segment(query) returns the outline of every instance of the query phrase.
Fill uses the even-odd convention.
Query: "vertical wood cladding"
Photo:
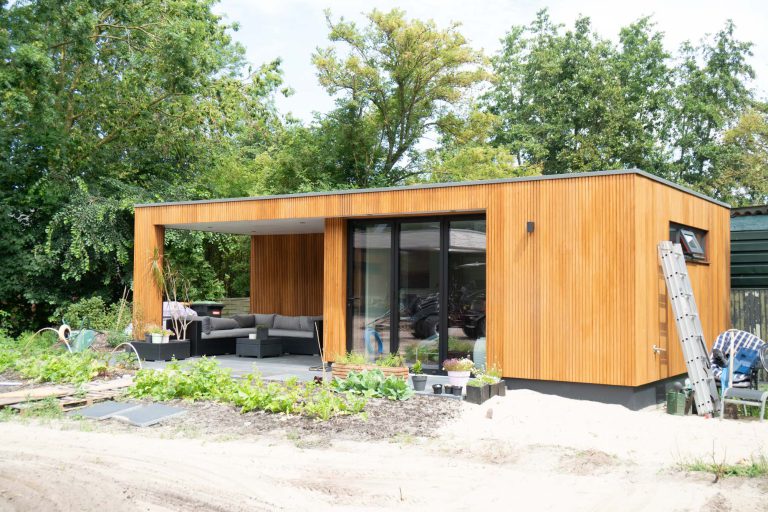
[[[688,265],[708,344],[728,325],[729,297],[728,257],[729,209],[635,173],[567,177],[559,179],[463,185],[440,188],[420,188],[189,204],[136,207],[135,299],[144,310],[159,311],[158,293],[145,278],[144,260],[138,254],[162,243],[162,225],[277,219],[325,218],[325,235],[273,235],[252,237],[251,305],[254,311],[272,310],[286,314],[324,314],[326,355],[331,361],[346,349],[346,218],[486,212],[487,225],[487,362],[501,367],[505,377],[634,386],[686,372],[657,259],[657,242],[668,238],[669,221],[707,230],[708,264]],[[668,351],[659,356],[650,349],[655,343]],[[534,232],[526,231],[526,222],[534,222]]]
[[[250,292],[251,311],[255,313],[274,313],[291,316],[307,315],[318,316],[323,313],[323,234],[299,234],[297,235],[264,235],[251,237],[251,261]]]

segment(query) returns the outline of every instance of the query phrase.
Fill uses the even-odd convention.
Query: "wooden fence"
[[[733,328],[739,329],[753,333],[762,339],[768,338],[768,289],[731,289],[731,318]]]
[[[243,298],[225,298],[220,301],[224,305],[223,316],[230,317],[237,314],[248,314],[250,311],[250,300],[248,296]]]

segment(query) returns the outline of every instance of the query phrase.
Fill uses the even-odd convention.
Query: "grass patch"
[[[754,478],[764,477],[768,476],[768,458],[761,456],[747,461],[743,461],[736,464],[728,464],[723,461],[719,462],[706,462],[701,460],[690,463],[680,464],[679,469],[684,471],[709,473],[715,475],[715,481],[724,478],[731,477]]]

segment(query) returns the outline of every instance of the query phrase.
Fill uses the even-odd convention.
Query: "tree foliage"
[[[728,21],[721,31],[696,45],[684,43],[675,57],[664,48],[663,37],[649,18],[643,18],[620,30],[618,45],[597,34],[587,17],[579,17],[570,31],[552,21],[546,11],[541,11],[530,25],[513,27],[502,41],[502,51],[492,60],[498,83],[486,97],[489,110],[502,119],[494,138],[495,144],[507,146],[519,163],[540,164],[545,174],[602,170],[617,168],[641,168],[720,198],[730,195],[721,187],[723,136],[753,102],[748,82],[755,75],[748,63],[751,45],[737,40],[733,23]]]
[[[132,205],[137,202],[207,197],[220,191],[210,183],[220,168],[230,172],[243,163],[237,145],[238,137],[247,132],[251,140],[269,133],[276,118],[270,97],[280,83],[279,62],[272,62],[253,71],[246,70],[242,47],[231,42],[230,27],[211,11],[212,0],[149,0],[139,3],[122,0],[39,0],[0,4],[0,201],[3,206],[0,228],[5,233],[19,235],[3,249],[3,261],[11,264],[0,276],[1,307],[27,318],[30,305],[43,319],[52,305],[95,293],[115,297],[131,279]]]
[[[318,49],[312,60],[317,68],[319,81],[331,95],[338,95],[338,107],[324,122],[326,133],[334,139],[344,160],[339,161],[340,182],[356,187],[383,186],[397,184],[418,173],[416,144],[476,85],[487,77],[482,54],[472,49],[455,24],[440,30],[433,21],[407,20],[403,11],[395,10],[385,13],[375,10],[367,16],[368,24],[364,29],[342,19],[335,23],[327,12],[331,42],[343,43],[345,53],[340,55],[336,48]]]

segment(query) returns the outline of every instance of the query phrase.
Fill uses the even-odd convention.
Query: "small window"
[[[705,244],[707,232],[703,230],[675,223],[670,223],[670,238],[673,243],[679,243],[687,260],[706,261],[706,257]]]

